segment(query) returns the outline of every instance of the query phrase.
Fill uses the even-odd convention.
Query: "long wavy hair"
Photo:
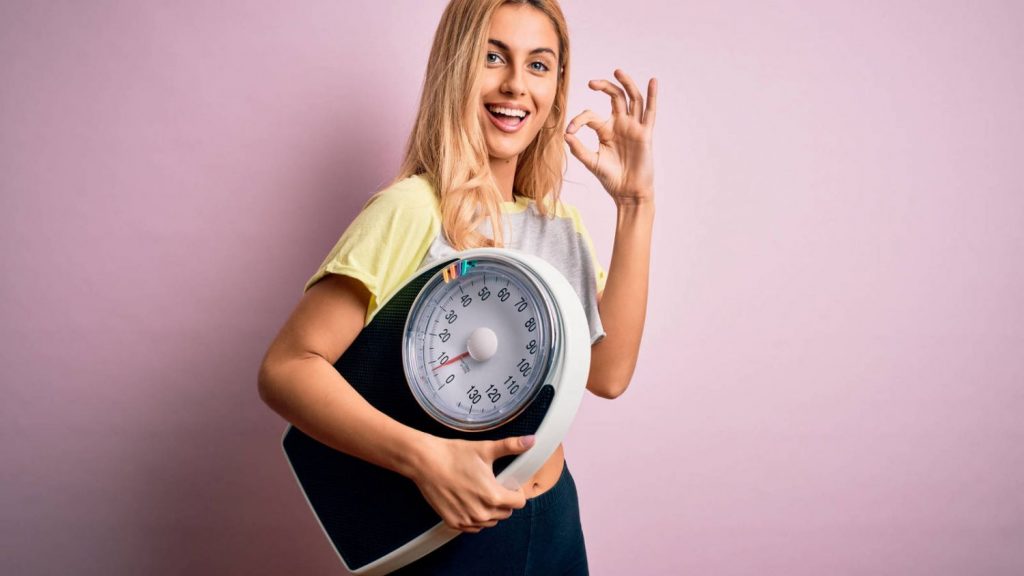
[[[533,199],[541,213],[548,216],[559,201],[566,159],[560,128],[565,125],[570,65],[568,29],[564,16],[556,0],[452,0],[443,13],[435,35],[428,63],[417,117],[396,182],[414,175],[422,175],[432,184],[439,197],[443,231],[449,244],[457,250],[479,247],[500,247],[504,245],[501,220],[501,194],[490,170],[488,150],[478,116],[481,99],[481,78],[488,46],[488,34],[492,17],[498,7],[505,4],[530,5],[550,17],[559,40],[559,57],[556,95],[546,124],[519,157],[514,180],[514,193]],[[493,238],[488,238],[476,230],[485,219],[490,219]]]

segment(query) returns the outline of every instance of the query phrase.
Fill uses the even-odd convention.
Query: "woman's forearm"
[[[271,364],[265,362],[260,371],[259,384],[261,398],[275,411],[304,432],[322,443],[335,449],[411,478],[421,467],[421,458],[431,437],[427,434],[402,424],[372,406],[322,356],[310,355],[305,357],[288,359]]]
[[[617,208],[617,223],[612,255],[608,273],[608,279],[599,304],[600,317],[607,335],[592,348],[590,375],[587,388],[597,395],[606,398],[614,398],[622,394],[628,386],[636,366],[645,320],[647,304],[651,245],[654,216],[654,200],[637,203],[618,203]]]

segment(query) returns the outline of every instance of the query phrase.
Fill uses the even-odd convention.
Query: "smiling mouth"
[[[516,115],[508,113],[508,109],[485,106],[488,113],[497,124],[501,127],[511,130],[518,128],[526,119],[531,114],[527,111],[522,111],[524,115],[520,117]]]

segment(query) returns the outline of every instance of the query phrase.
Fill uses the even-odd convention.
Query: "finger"
[[[644,99],[636,85],[629,75],[623,71],[616,69],[615,74],[616,78],[622,83],[629,96],[630,100],[628,107],[628,114],[638,121],[642,121],[643,107]]]
[[[575,134],[581,126],[586,126],[594,130],[598,137],[599,141],[606,141],[610,136],[609,131],[612,128],[605,128],[613,121],[613,117],[601,118],[589,109],[573,118],[567,128],[567,133],[571,134]]]
[[[484,528],[495,526],[501,518],[492,511],[488,511],[473,515],[466,522],[462,523],[461,528],[470,528],[478,530]]]
[[[611,117],[606,118],[602,118],[587,109],[571,120],[565,130],[568,134],[575,134],[579,130],[581,126],[586,126],[597,133],[597,139],[602,140],[608,137],[607,133],[601,133],[602,131],[607,132],[604,128],[611,121]]]
[[[643,115],[642,124],[652,126],[655,121],[657,97],[657,78],[651,78],[648,85],[647,106]]]
[[[596,169],[598,161],[598,157],[596,153],[591,151],[573,134],[564,134],[566,143],[569,145],[570,151],[585,166],[592,171]]]
[[[484,527],[489,523],[496,523],[495,513],[491,510],[481,510],[477,512],[479,513],[471,514],[469,520],[466,525],[478,527]]]
[[[522,489],[514,490],[505,489],[500,494],[496,494],[491,507],[501,513],[507,510],[510,516],[512,510],[525,507],[526,501],[525,494]]]
[[[469,525],[463,527],[459,529],[463,532],[475,534],[481,531],[486,528],[492,527],[496,525],[496,521],[492,523],[488,523]]]
[[[444,522],[447,527],[457,530],[461,531],[469,525],[458,520],[453,517],[443,517]]]
[[[627,115],[627,102],[625,92],[618,86],[606,80],[591,80],[588,85],[592,89],[604,92],[611,97],[612,103],[613,115]]]
[[[566,132],[571,134],[575,134],[581,126],[587,125],[596,130],[596,129],[591,123],[598,119],[598,115],[591,110],[587,109],[572,119],[567,127]]]
[[[496,459],[504,456],[511,455],[520,454],[526,451],[533,446],[535,440],[534,436],[530,435],[529,436],[511,437],[491,442],[491,451],[492,459]]]
[[[494,489],[483,499],[484,503],[496,514],[500,514],[506,511],[510,513],[514,509],[525,506],[525,495],[521,487],[513,490],[505,487],[500,484],[496,484]]]

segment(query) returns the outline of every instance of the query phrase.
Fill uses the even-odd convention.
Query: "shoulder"
[[[439,211],[439,202],[435,189],[428,179],[422,175],[414,175],[393,183],[371,196],[364,206],[364,210],[372,206],[377,209],[384,208],[411,213],[434,213]]]
[[[572,222],[574,230],[578,233],[586,234],[586,230],[583,224],[582,217],[576,206],[563,200],[559,200],[553,213],[556,218],[562,218]]]

